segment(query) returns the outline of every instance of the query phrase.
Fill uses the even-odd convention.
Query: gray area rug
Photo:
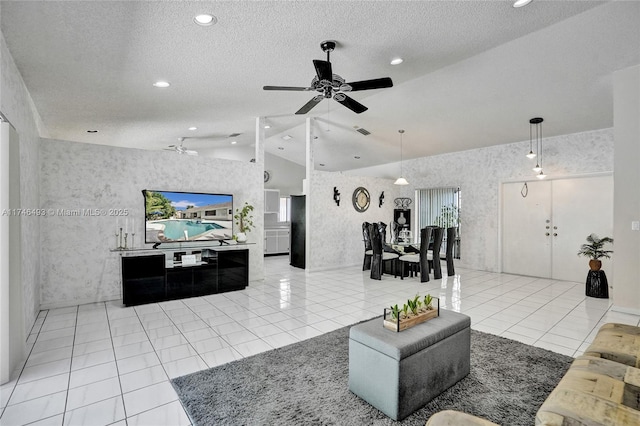
[[[445,409],[453,409],[484,417],[502,425],[534,425],[535,413],[569,367],[573,358],[497,336],[472,330],[471,339],[471,371],[469,375],[416,412],[400,422],[395,422],[348,390],[348,326],[335,331],[304,341],[210,369],[173,379],[172,383],[194,425],[395,425],[423,425],[432,414]]]

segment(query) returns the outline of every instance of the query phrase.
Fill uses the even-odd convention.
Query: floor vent
[[[366,135],[370,135],[371,133],[367,130],[363,128],[358,128],[356,131],[366,136]]]

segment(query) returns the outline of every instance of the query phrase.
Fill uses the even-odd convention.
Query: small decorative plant
[[[254,207],[246,202],[241,209],[236,208],[236,212],[234,216],[235,222],[238,227],[239,232],[244,233],[250,231],[254,227],[253,222],[253,217],[250,213],[254,211]]]
[[[427,294],[424,298],[424,304],[427,310],[431,310],[433,309],[432,302],[433,299],[431,295],[429,294]]]
[[[607,243],[613,243],[613,238],[609,237],[599,237],[594,233],[593,233],[586,237],[587,244],[582,244],[577,254],[579,256],[584,256],[590,258],[589,265],[591,270],[596,271],[600,270],[601,266],[601,258],[610,258],[613,251],[604,249],[604,245]]]
[[[400,331],[425,321],[436,317],[440,313],[432,305],[434,298],[428,294],[423,298],[417,294],[414,298],[410,299],[399,308],[399,304],[391,305],[389,309],[385,309],[384,322],[384,327],[396,331]]]

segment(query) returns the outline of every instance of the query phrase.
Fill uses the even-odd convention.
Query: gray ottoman
[[[423,406],[432,399],[467,375],[470,370],[470,318],[465,315],[441,309],[440,316],[398,333],[385,329],[381,317],[355,326],[350,329],[349,344],[349,390],[381,411],[394,420],[401,420]]]

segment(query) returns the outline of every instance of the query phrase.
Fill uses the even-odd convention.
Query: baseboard
[[[105,296],[98,299],[79,299],[71,301],[67,301],[50,303],[44,303],[40,304],[40,310],[56,309],[76,306],[95,303],[99,303],[122,300],[122,297],[119,295],[114,295],[112,296]]]
[[[611,308],[612,311],[640,316],[640,309],[635,308],[631,308],[621,307],[614,304],[613,304]]]

